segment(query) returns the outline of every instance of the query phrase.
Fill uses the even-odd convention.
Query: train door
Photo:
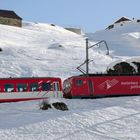
[[[73,94],[72,92],[73,97],[80,98],[84,98],[89,97],[89,88],[87,79],[82,77],[79,77],[74,79],[74,84],[75,82],[73,89]]]
[[[93,83],[91,79],[90,79],[87,81],[88,85],[89,96],[92,97],[94,94]]]
[[[59,82],[53,82],[53,87],[54,97],[59,97],[59,93],[60,89]]]

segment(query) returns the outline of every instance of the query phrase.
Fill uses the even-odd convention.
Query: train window
[[[49,83],[42,83],[42,89],[43,91],[47,91],[51,90],[51,84]]]
[[[29,91],[38,91],[39,86],[38,85],[37,83],[32,83],[30,84],[29,85]]]
[[[63,89],[71,88],[69,87],[71,86],[70,83],[66,83],[66,81],[63,85]]]
[[[4,92],[14,92],[14,85],[12,84],[4,84]]]
[[[58,82],[57,85],[58,91],[60,91],[60,87]]]
[[[60,91],[59,83],[57,82],[56,81],[53,85],[54,89],[54,91]]]
[[[21,92],[22,92],[26,91],[27,87],[26,89],[26,84],[17,84],[16,87],[16,91]]]
[[[80,79],[76,80],[76,84],[77,86],[81,86],[82,84],[82,80],[78,80]]]

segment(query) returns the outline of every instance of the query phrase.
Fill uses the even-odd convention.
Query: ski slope
[[[132,97],[128,97],[108,98],[92,100],[84,100],[55,99],[64,102],[68,105],[69,111],[65,111],[63,112],[58,110],[52,109],[45,111],[39,110],[39,103],[42,101],[35,101],[0,104],[0,140],[43,140],[47,139],[52,140],[78,140],[76,139],[85,140],[136,140],[140,140],[140,109],[140,96],[134,96]],[[73,75],[82,74],[75,68],[85,61],[85,37],[76,34],[66,30],[63,28],[56,25],[52,26],[46,23],[42,23],[24,22],[22,28],[0,25],[0,47],[3,51],[0,54],[0,77],[24,77],[31,76],[29,77],[42,76],[55,76],[60,77],[63,79]],[[128,60],[132,60],[136,57],[139,61],[140,43],[140,23],[134,22],[127,22],[122,26],[116,25],[114,29],[110,30],[104,30],[94,33],[85,35],[89,37],[91,45],[103,39],[107,41],[110,49],[110,56],[105,55],[105,48],[89,49],[89,57],[94,60],[90,65],[90,72],[105,72],[108,65],[113,62],[127,59]]]

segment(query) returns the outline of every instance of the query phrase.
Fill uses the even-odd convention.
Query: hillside
[[[61,27],[57,26],[51,26],[50,24],[36,23],[25,22],[22,28],[13,27],[4,25],[0,25],[0,46],[3,50],[0,54],[0,77],[18,77],[23,76],[21,77],[32,76],[58,76],[64,78],[73,75],[80,74],[75,68],[82,63],[85,59],[85,41],[84,37],[68,31]],[[100,57],[100,61],[103,65],[101,71],[106,69],[106,63],[104,66],[104,55],[96,53],[90,52],[93,54],[93,58],[98,59],[97,56]],[[97,68],[92,67],[93,72],[97,71]],[[107,57],[108,63],[113,60]]]

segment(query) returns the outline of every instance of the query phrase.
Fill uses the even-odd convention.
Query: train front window
[[[77,81],[76,79],[76,84],[77,86],[81,86],[83,84],[82,80],[78,79]]]
[[[51,84],[49,83],[42,83],[42,89],[43,91],[47,91],[51,90]]]
[[[14,85],[12,84],[4,84],[4,92],[14,92]]]
[[[66,89],[70,87],[70,83],[68,83],[64,82],[63,87],[63,89]]]
[[[63,84],[63,89],[67,88],[66,87],[66,84],[64,82]]]
[[[38,91],[39,86],[38,85],[37,83],[32,83],[30,84],[29,85],[29,91]]]
[[[16,91],[21,92],[22,92],[26,91],[27,87],[26,89],[26,84],[17,84],[16,87]]]

